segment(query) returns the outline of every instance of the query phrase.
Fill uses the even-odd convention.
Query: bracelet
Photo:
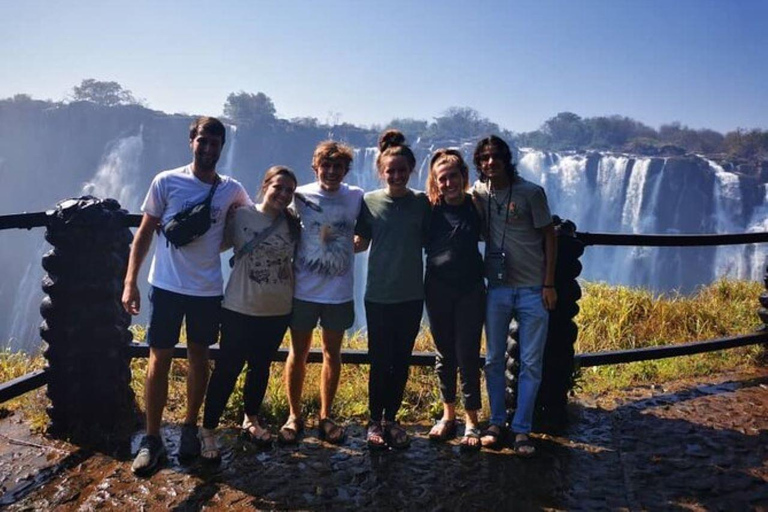
[[[553,285],[543,285],[543,288],[548,289],[553,289],[556,287]]]

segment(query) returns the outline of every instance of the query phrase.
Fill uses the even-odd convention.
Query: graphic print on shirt
[[[216,224],[221,208],[220,206],[216,206],[212,203],[210,207],[210,215],[211,223]],[[183,211],[187,209],[197,205],[201,203],[201,201],[195,201],[185,200],[180,211]]]
[[[331,203],[322,205],[321,212],[310,208],[303,211],[302,218],[303,230],[302,249],[299,255],[299,264],[315,273],[328,276],[337,276],[344,275],[350,267],[353,255],[349,248],[353,235],[354,223],[345,218],[345,208],[341,205]]]
[[[288,282],[291,276],[291,263],[290,253],[286,254],[285,247],[292,243],[286,234],[273,234],[257,245],[248,255],[248,275],[249,279],[261,285],[270,284],[282,284]],[[259,233],[248,228],[244,228],[248,241]]]

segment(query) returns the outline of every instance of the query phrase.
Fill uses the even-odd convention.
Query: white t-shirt
[[[211,206],[211,227],[205,234],[185,246],[177,248],[169,244],[163,235],[159,233],[148,279],[151,285],[162,289],[191,296],[221,296],[223,291],[223,284],[219,254],[223,237],[226,214],[232,204],[251,204],[247,194],[240,183],[228,176],[220,176],[221,180],[213,196]],[[154,177],[141,209],[143,213],[159,218],[162,225],[180,211],[189,206],[203,201],[209,193],[212,185],[203,182],[193,175],[191,165],[164,171]]]
[[[334,192],[323,191],[317,182],[297,187],[293,207],[301,217],[302,233],[294,266],[296,282],[294,296],[301,300],[327,304],[338,304],[353,301],[354,246],[353,242],[355,223],[361,208],[364,191],[360,188],[342,183],[340,189]]]
[[[294,285],[292,263],[296,241],[291,237],[287,220],[283,217],[266,239],[260,241],[250,252],[235,260],[235,264],[226,287],[223,305],[226,309],[250,316],[271,316],[286,315],[291,312]],[[254,239],[260,233],[272,225],[274,219],[257,210],[255,206],[248,206],[236,210],[225,230],[225,245],[232,244],[236,250],[240,250]]]

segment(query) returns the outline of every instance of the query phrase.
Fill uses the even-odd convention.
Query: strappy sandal
[[[501,448],[504,431],[503,427],[498,425],[490,424],[481,434],[481,446],[492,449],[497,450]],[[489,441],[485,441],[482,439],[487,437],[492,439]]]
[[[467,427],[460,442],[460,451],[465,452],[473,452],[478,451],[482,448],[481,441],[481,431],[476,427]],[[476,442],[470,443],[470,440],[476,440]]]
[[[409,447],[411,440],[405,429],[397,422],[390,422],[392,423],[387,423],[384,429],[385,437],[388,445],[395,449],[404,449]]]
[[[515,439],[513,446],[515,454],[521,457],[528,458],[533,457],[536,453],[536,448],[533,442],[528,435],[522,434],[518,434]]]
[[[289,417],[285,424],[280,429],[278,432],[278,442],[287,445],[299,443],[299,436],[304,432],[304,420],[300,417]]]
[[[454,438],[456,435],[457,423],[455,419],[439,419],[431,429],[428,436],[431,441],[440,442],[444,442]]]
[[[320,439],[332,444],[339,444],[343,442],[347,433],[344,428],[336,423],[330,418],[324,418],[319,421],[318,427]]]
[[[246,418],[243,423],[241,435],[244,440],[260,448],[266,448],[272,446],[272,437],[271,433],[257,422],[253,422]],[[262,429],[259,434],[256,429]]]
[[[215,430],[212,429],[200,428],[201,440],[201,450],[200,455],[203,462],[214,464],[221,462],[221,456],[218,448]]]
[[[387,448],[384,432],[380,422],[370,421],[367,428],[366,441],[368,448],[372,450],[383,450]]]

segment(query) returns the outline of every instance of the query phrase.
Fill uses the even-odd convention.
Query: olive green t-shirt
[[[390,197],[384,189],[366,193],[356,227],[356,234],[371,241],[369,257],[365,301],[387,304],[424,299],[423,274],[423,247],[428,231],[431,208],[425,193],[411,190],[403,197]]]

